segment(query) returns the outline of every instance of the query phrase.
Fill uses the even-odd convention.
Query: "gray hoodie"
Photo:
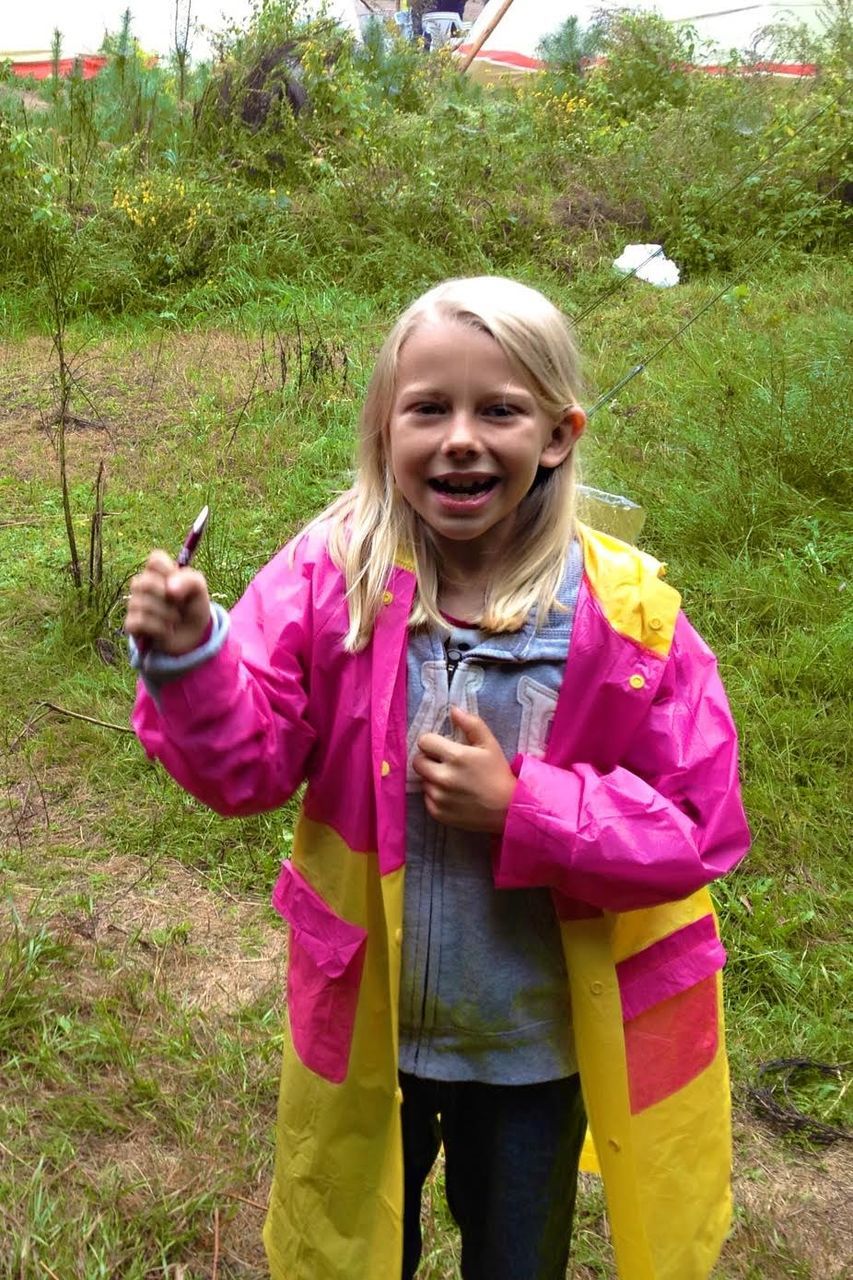
[[[519,632],[494,635],[455,625],[448,633],[412,632],[408,649],[409,745],[407,834],[400,1018],[400,1068],[415,1075],[442,1080],[470,1080],[500,1084],[527,1084],[562,1078],[576,1071],[565,966],[555,910],[548,890],[496,890],[492,882],[492,835],[448,827],[434,821],[425,810],[418,778],[410,766],[419,736],[427,732],[451,733],[447,707],[457,705],[484,718],[510,762],[516,754],[543,755],[566,661],[582,567],[580,546],[573,544],[558,597],[567,611],[554,611],[538,632],[531,618]]]

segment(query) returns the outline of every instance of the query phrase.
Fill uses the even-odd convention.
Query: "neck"
[[[440,555],[438,603],[442,611],[462,620],[474,622],[482,616],[487,590],[499,565],[500,555],[494,551],[490,554],[486,554],[485,549],[469,542],[441,542],[438,548]]]

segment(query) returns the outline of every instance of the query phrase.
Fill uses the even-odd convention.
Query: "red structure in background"
[[[48,52],[38,52],[29,54],[12,55],[11,62],[12,73],[17,77],[44,80],[48,79],[53,75],[54,63]],[[93,79],[107,63],[107,57],[99,55],[83,55],[76,58],[60,58],[58,62],[58,74],[64,77],[70,75],[74,69],[75,64],[79,64],[84,79]]]

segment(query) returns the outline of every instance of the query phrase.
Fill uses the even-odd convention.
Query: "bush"
[[[212,260],[221,234],[227,230],[217,218],[214,207],[215,189],[199,181],[162,171],[152,171],[136,181],[116,188],[112,203],[118,225],[117,234],[125,241],[141,278],[155,285],[204,274]]]
[[[691,70],[696,48],[696,35],[693,29],[683,24],[674,24],[651,12],[617,10],[602,15],[596,25],[596,43],[602,54],[602,60],[589,76],[588,93],[604,112],[619,119],[631,119],[661,105],[682,106],[688,101],[691,91]]]

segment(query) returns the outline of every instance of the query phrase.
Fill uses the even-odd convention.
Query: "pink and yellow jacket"
[[[561,921],[579,1062],[592,1142],[589,1153],[603,1175],[616,1259],[621,1280],[700,1280],[710,1274],[730,1219],[729,1095],[719,976],[725,958],[706,884],[738,863],[749,843],[738,787],[736,736],[713,656],[680,612],[680,600],[649,555],[581,526],[585,568],[563,683],[545,759],[522,758],[514,764],[519,779],[493,867],[497,887],[549,886]],[[399,1280],[401,1261],[402,1166],[397,1058],[397,1021],[405,860],[406,644],[415,577],[405,562],[394,568],[370,645],[355,656],[342,651],[346,612],[341,572],[330,562],[321,526],[272,559],[234,609],[225,645],[207,663],[161,689],[156,702],[140,687],[133,723],[144,745],[185,788],[222,815],[243,815],[276,807],[308,781],[291,857],[283,866],[272,901],[290,927],[287,1022],[279,1107],[276,1167],[264,1237],[274,1280]]]

